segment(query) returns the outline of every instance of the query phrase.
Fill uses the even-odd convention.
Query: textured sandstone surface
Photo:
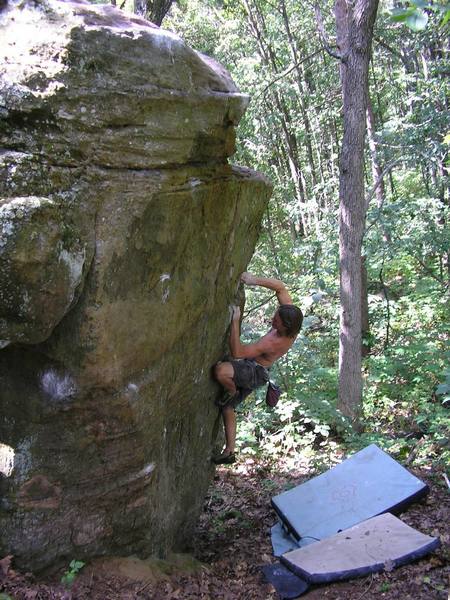
[[[194,527],[212,471],[209,460],[218,430],[218,415],[213,402],[220,390],[211,378],[211,367],[226,347],[230,303],[236,301],[239,275],[250,260],[271,186],[262,176],[226,162],[234,150],[234,129],[248,103],[220,65],[188,48],[177,36],[106,5],[45,0],[33,2],[9,2],[0,12],[0,281],[0,555],[15,554],[16,564],[36,569],[61,559],[109,554],[165,555],[169,551],[183,549]]]

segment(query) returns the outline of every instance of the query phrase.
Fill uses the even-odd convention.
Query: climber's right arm
[[[241,281],[247,285],[254,286],[259,286],[267,288],[272,290],[276,292],[277,298],[280,304],[293,304],[292,299],[284,283],[281,281],[274,278],[268,278],[258,277],[248,272],[244,272],[241,276]]]

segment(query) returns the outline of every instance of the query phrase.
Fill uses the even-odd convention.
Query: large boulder
[[[236,301],[240,275],[250,260],[270,191],[268,180],[249,170],[230,166],[226,159],[234,152],[234,130],[249,100],[239,92],[222,66],[188,48],[177,36],[109,6],[51,0],[7,2],[0,11],[0,53],[3,63],[0,79],[0,525],[0,554],[14,554],[18,565],[38,570],[60,559],[109,554],[160,555],[183,548],[193,531],[212,472],[210,458],[220,424],[214,402],[220,391],[211,377],[211,367],[225,351],[231,304]]]

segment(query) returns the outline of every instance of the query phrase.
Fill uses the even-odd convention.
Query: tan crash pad
[[[389,513],[374,517],[326,539],[287,553],[281,556],[281,561],[292,571],[310,583],[318,583],[357,577],[395,567],[412,561],[425,555],[439,546],[439,539],[427,536],[407,525]]]

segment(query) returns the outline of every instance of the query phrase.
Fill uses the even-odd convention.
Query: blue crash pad
[[[301,578],[310,583],[324,583],[356,577],[393,568],[420,558],[439,547],[439,539],[427,536],[407,525],[393,515],[386,513],[375,517],[319,542],[284,554],[280,559],[288,568]]]
[[[271,527],[271,541],[273,550],[273,554],[275,557],[279,557],[283,554],[290,551],[316,542],[314,539],[308,538],[304,538],[297,540],[285,529],[279,520],[276,524]]]
[[[297,540],[314,542],[326,538],[365,520],[386,512],[399,512],[428,492],[427,486],[374,444],[372,444],[328,471],[290,490],[276,496],[272,500],[272,505],[282,522],[285,529]]]
[[[271,540],[273,551],[274,557],[279,557],[283,554],[292,550],[297,549],[300,545],[283,527],[279,520],[276,524],[271,527]]]
[[[276,590],[281,599],[282,600],[292,600],[297,598],[309,589],[309,584],[289,570],[283,565],[279,563],[264,565],[261,569],[266,579]]]

